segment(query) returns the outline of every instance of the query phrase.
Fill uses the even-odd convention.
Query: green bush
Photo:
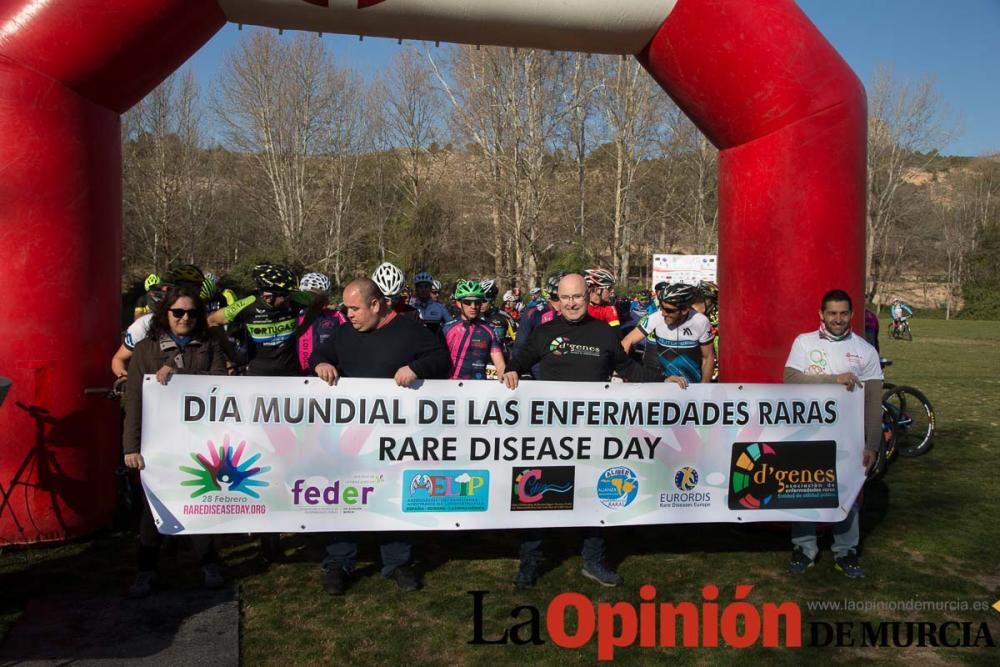
[[[997,264],[1000,259],[1000,222],[992,222],[977,233],[977,242],[975,251],[968,256],[966,263],[966,271],[963,281],[963,296],[966,305],[960,316],[964,319],[974,319],[993,320],[1000,319],[1000,274],[997,270]]]

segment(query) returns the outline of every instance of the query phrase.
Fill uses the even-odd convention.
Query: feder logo
[[[733,443],[728,503],[729,509],[789,509],[838,507],[838,497],[836,467],[836,443],[832,441],[787,441],[772,443]]]
[[[242,440],[235,448],[230,445],[229,435],[225,435],[222,446],[216,447],[212,441],[207,442],[208,458],[201,454],[192,451],[191,456],[200,467],[180,466],[180,470],[191,475],[193,479],[182,481],[181,486],[196,487],[191,494],[192,498],[219,491],[237,492],[253,498],[260,498],[260,494],[254,489],[269,486],[269,482],[262,480],[260,476],[269,471],[271,466],[253,466],[261,457],[260,453],[255,454],[245,461],[241,461],[247,444]]]

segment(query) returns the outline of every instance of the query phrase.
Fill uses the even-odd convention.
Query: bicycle
[[[908,318],[906,317],[899,320],[893,320],[890,324],[889,332],[893,339],[900,340],[912,341],[912,334],[909,325]]]
[[[914,387],[906,385],[897,385],[884,381],[883,388],[882,404],[892,415],[896,422],[895,433],[895,448],[899,455],[905,458],[915,458],[927,453],[931,449],[936,428],[936,418],[932,404],[922,392]],[[892,364],[891,360],[882,359],[883,368]]]
[[[896,445],[896,438],[897,422],[891,410],[883,403],[881,409],[882,416],[881,427],[882,440],[876,453],[876,458],[866,482],[874,480],[882,476],[887,469],[889,463],[895,456],[897,452]]]

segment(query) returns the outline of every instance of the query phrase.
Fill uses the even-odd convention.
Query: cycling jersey
[[[493,330],[497,339],[501,343],[505,357],[509,356],[510,351],[516,336],[517,326],[514,320],[505,311],[494,308],[490,308],[492,309],[481,317]]]
[[[123,337],[123,344],[129,350],[134,350],[136,345],[142,340],[147,337],[148,332],[153,316],[152,312],[139,317],[128,327]]]
[[[589,304],[588,309],[588,314],[595,319],[605,322],[611,326],[616,327],[620,325],[619,315],[617,310],[614,305],[610,304],[606,305],[599,305]]]
[[[418,311],[420,320],[433,329],[439,328],[451,320],[451,316],[448,313],[447,309],[440,303],[431,299],[424,301],[415,297],[411,301],[411,305]]]
[[[713,337],[710,322],[706,316],[690,309],[684,321],[674,328],[668,326],[661,311],[643,317],[637,326],[646,335],[647,341],[644,357],[644,362],[647,367],[662,368],[666,375],[681,375],[691,382],[702,382],[702,355],[701,346],[713,342]]]
[[[892,319],[898,321],[903,319],[904,317],[911,316],[913,312],[911,308],[904,303],[899,302],[892,305],[891,308],[891,315]]]
[[[448,323],[443,330],[444,338],[451,354],[452,368],[449,379],[486,379],[486,366],[491,363],[491,353],[502,351],[501,345],[492,328],[481,319],[470,320],[461,320]]]
[[[309,358],[314,350],[330,338],[338,327],[346,323],[346,319],[339,311],[325,307],[316,317],[305,330],[301,331],[298,340],[298,355],[300,368],[304,371],[309,371]],[[300,331],[305,323],[306,312],[302,312],[299,316],[297,321]]]
[[[247,374],[258,376],[275,376],[298,375],[300,371],[297,353],[296,336],[298,310],[289,299],[281,308],[273,308],[256,296],[250,296],[223,309],[224,321],[246,331],[248,342],[248,363]]]

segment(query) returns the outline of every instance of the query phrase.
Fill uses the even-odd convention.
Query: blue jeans
[[[833,541],[832,551],[836,557],[843,557],[852,551],[856,551],[860,541],[859,516],[859,508],[856,502],[845,519],[831,526]],[[791,532],[793,546],[800,547],[806,557],[814,561],[818,553],[817,536],[816,532],[817,524],[805,522],[793,524]]]
[[[349,573],[353,572],[356,563],[358,550],[357,543],[351,535],[340,535],[326,546],[327,555],[322,562],[323,569],[332,569],[338,566]],[[412,544],[408,542],[394,541],[380,544],[382,564],[381,574],[386,577],[390,576],[397,569],[408,564],[412,556]]]
[[[589,529],[585,534],[581,553],[584,564],[603,563],[605,558],[606,546],[605,540],[598,529]],[[530,562],[536,563],[544,559],[543,546],[544,541],[540,531],[530,531],[525,536],[520,545],[520,559],[522,564]]]

